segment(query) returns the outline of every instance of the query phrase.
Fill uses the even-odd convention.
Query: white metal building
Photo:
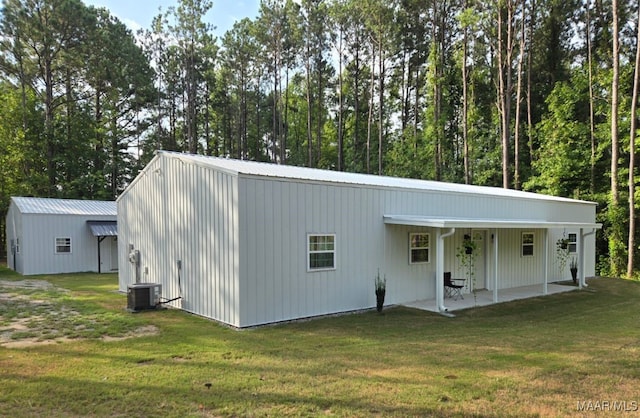
[[[7,251],[7,263],[10,268],[24,275],[65,273],[90,271],[95,272],[109,272],[118,270],[117,232],[117,222],[116,203],[112,201],[98,201],[21,197],[12,197],[6,219]]]
[[[497,302],[500,289],[539,284],[544,290],[549,282],[570,279],[568,265],[561,273],[555,261],[555,242],[562,236],[570,240],[583,285],[585,276],[594,275],[595,259],[595,203],[504,189],[329,171],[166,152],[160,151],[117,200],[120,247],[119,289],[124,292],[134,282],[162,283],[163,299],[175,299],[173,306],[238,327],[243,327],[365,308],[375,307],[374,278],[378,271],[387,278],[386,305],[435,298],[441,311],[447,309],[443,291],[443,273],[450,270],[455,277],[464,275],[456,254],[466,235],[474,238],[478,251],[472,284],[463,290],[470,293],[471,287],[492,290]],[[130,252],[139,251],[138,264],[130,263]]]

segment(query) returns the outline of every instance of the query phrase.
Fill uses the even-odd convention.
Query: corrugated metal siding
[[[241,301],[242,326],[252,325],[370,307],[374,302],[373,281],[378,267],[383,267],[384,233],[381,215],[382,203],[374,196],[380,191],[364,188],[334,187],[329,185],[240,177],[241,225],[241,240],[246,253],[242,255],[243,268],[240,280],[242,284]],[[336,234],[336,270],[307,272],[307,234]]]
[[[176,159],[155,158],[134,185],[118,200],[121,249],[120,256],[120,290],[126,291],[127,285],[135,282],[135,271],[128,260],[128,245],[133,244],[141,253],[143,281],[163,283],[163,297],[170,299],[179,296],[182,289],[182,299],[173,303],[176,307],[234,325],[239,325],[238,306],[239,241],[237,234],[237,188],[235,177],[211,169],[184,163]],[[180,287],[178,281],[177,260],[181,260]]]
[[[92,235],[86,223],[88,219],[95,220],[114,220],[114,216],[103,216],[91,215],[90,217],[74,215],[53,215],[30,214],[22,216],[22,238],[20,242],[23,255],[23,275],[46,274],[53,274],[89,271],[98,272],[97,240]],[[55,238],[71,238],[71,253],[55,254]]]
[[[384,299],[390,303],[400,303],[424,299],[435,298],[435,289],[436,247],[436,230],[432,228],[413,227],[398,225],[388,225],[385,232],[386,236],[385,265],[380,268],[387,276],[387,298]],[[428,263],[410,264],[409,245],[409,233],[428,233],[430,237],[430,258]]]

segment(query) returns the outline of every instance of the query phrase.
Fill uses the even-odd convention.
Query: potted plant
[[[557,242],[558,247],[563,250],[564,250],[568,249],[569,241],[568,239],[564,238],[560,238]]]
[[[570,270],[571,274],[574,284],[577,284],[577,276],[578,268],[577,261],[575,257],[573,257],[570,263]]]
[[[569,252],[568,239],[564,238],[557,239],[556,246],[556,255],[562,276],[565,266],[570,254]]]
[[[381,312],[383,308],[386,291],[386,275],[381,279],[379,269],[375,279],[376,308],[378,310],[376,311]]]
[[[470,234],[465,234],[464,237],[463,242],[463,246],[465,250],[465,254],[467,255],[471,255],[476,248],[476,243],[472,238]]]

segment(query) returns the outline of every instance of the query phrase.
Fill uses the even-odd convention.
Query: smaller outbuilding
[[[117,231],[117,210],[116,203],[112,201],[100,201],[20,197],[12,197],[6,219],[6,230],[7,260],[8,267],[24,275],[68,273],[89,271],[94,272],[110,272],[118,270]]]

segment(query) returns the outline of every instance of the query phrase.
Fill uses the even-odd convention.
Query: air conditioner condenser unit
[[[137,283],[128,285],[127,294],[127,311],[136,312],[143,310],[155,309],[160,306],[161,288],[161,284],[157,283]]]

